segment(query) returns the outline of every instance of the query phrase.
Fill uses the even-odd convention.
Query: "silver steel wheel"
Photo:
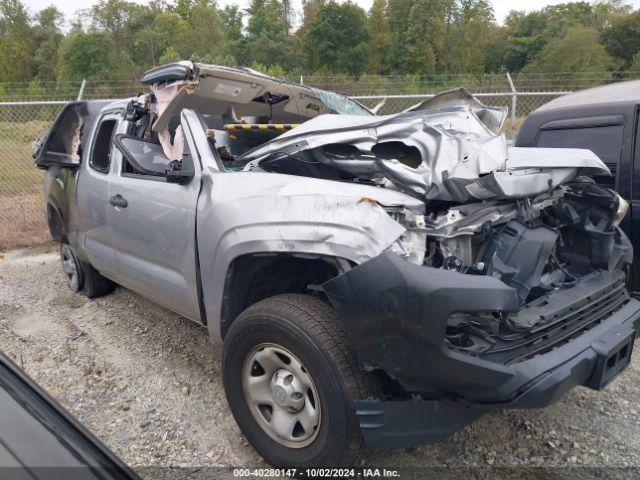
[[[68,284],[71,289],[75,291],[79,291],[80,285],[79,270],[74,256],[68,244],[63,244],[61,247],[61,260],[63,271],[67,277]]]
[[[254,419],[266,434],[281,445],[291,448],[302,448],[312,443],[319,432],[321,417],[320,399],[312,379],[298,358],[285,348],[271,343],[257,345],[245,358],[242,371],[242,384],[245,399]]]

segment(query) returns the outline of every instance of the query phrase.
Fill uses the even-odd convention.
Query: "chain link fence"
[[[1,99],[0,104],[0,252],[10,248],[45,243],[49,237],[43,211],[42,186],[44,172],[34,166],[32,155],[33,143],[47,132],[56,116],[67,101],[75,100],[80,91],[85,99],[112,98],[125,98],[141,90],[140,85],[133,82],[123,82],[109,87],[78,84],[41,86],[0,84]],[[399,112],[416,104],[444,89],[466,85],[484,104],[507,107],[512,110],[505,133],[508,138],[513,138],[525,116],[543,104],[566,93],[566,89],[542,91],[519,91],[518,79],[514,78],[515,87],[502,75],[479,78],[475,76],[449,76],[437,80],[421,79],[408,80],[404,77],[371,77],[349,82],[346,77],[311,77],[292,79],[309,85],[346,93],[371,108],[384,101],[379,113],[384,114]],[[557,83],[549,82],[549,86],[558,87]]]
[[[33,142],[44,135],[65,102],[44,103],[34,102],[17,103],[1,102],[0,107],[0,251],[10,248],[44,243],[49,237],[43,212],[42,187],[44,172],[34,166],[32,155]]]

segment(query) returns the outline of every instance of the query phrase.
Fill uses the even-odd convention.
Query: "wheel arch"
[[[47,222],[50,234],[55,241],[61,243],[62,241],[67,239],[67,232],[63,214],[62,214],[61,210],[53,201],[49,200],[46,205],[46,210]]]
[[[265,253],[250,253],[236,257],[230,263],[225,276],[219,325],[219,337],[223,339],[234,320],[242,311],[258,301],[283,293],[314,293],[324,295],[320,285],[352,268],[353,263],[345,259],[336,256],[292,253],[281,253],[267,252]]]

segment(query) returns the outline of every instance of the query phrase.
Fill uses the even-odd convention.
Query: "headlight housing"
[[[615,215],[612,222],[612,227],[617,228],[620,224],[626,215],[628,211],[629,207],[629,203],[618,194],[616,194],[618,199],[618,207]]]
[[[423,215],[414,213],[406,209],[400,209],[386,208],[388,214],[396,221],[407,229],[388,249],[411,262],[418,265],[422,265],[424,261],[426,250],[426,238],[425,221]]]

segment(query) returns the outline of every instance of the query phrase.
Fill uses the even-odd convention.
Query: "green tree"
[[[622,60],[625,67],[629,67],[634,58],[640,51],[640,10],[635,12],[617,17],[612,20],[609,27],[604,30],[602,34],[602,42],[610,54]]]
[[[154,66],[161,64],[160,58],[169,47],[182,59],[186,59],[190,58],[194,50],[190,38],[192,30],[189,21],[184,19],[181,15],[173,12],[159,11],[146,20],[146,25],[136,33],[133,40],[137,50],[140,52],[146,52],[145,58],[148,58],[147,65]]]
[[[226,5],[220,12],[220,14],[224,28],[222,45],[220,49],[223,51],[224,55],[221,56],[220,63],[232,65],[239,63],[237,59],[242,57],[242,51],[244,35],[243,32],[243,22],[244,12],[235,5]]]
[[[152,46],[138,43],[140,32],[145,30],[153,21],[155,15],[161,11],[158,6],[153,3],[149,6],[141,5],[125,0],[101,0],[89,10],[89,17],[93,31],[106,33],[115,47],[117,62],[123,69],[127,66],[131,68],[130,77],[136,76],[134,66],[138,65],[140,70],[148,68],[150,59],[155,59],[161,53],[154,50],[153,54],[149,54],[144,47]]]
[[[510,71],[515,72],[522,69],[541,53],[547,45],[565,37],[569,29],[576,27],[584,27],[599,31],[606,28],[619,17],[624,15],[630,10],[623,0],[598,0],[593,2],[579,1],[549,6],[536,11],[527,12],[512,11],[505,20],[505,26],[495,31],[496,39],[486,60],[486,70],[495,71],[505,68]]]
[[[369,12],[367,20],[367,29],[370,40],[369,61],[368,72],[375,74],[381,74],[386,73],[386,66],[387,60],[386,55],[386,51],[389,41],[389,34],[387,26],[386,15],[387,0],[375,0]]]
[[[86,32],[76,31],[65,38],[60,47],[58,70],[58,77],[62,80],[78,81],[83,79],[92,80],[112,80],[121,78],[122,70],[116,48],[109,35],[103,32]]]
[[[546,25],[546,19],[544,11],[536,11],[528,13],[516,11],[511,11],[505,21],[505,26],[502,32],[502,42],[494,46],[490,60],[489,69],[495,71],[502,67],[512,72],[520,71],[543,49],[547,42],[544,32]]]
[[[544,24],[543,33],[547,39],[563,38],[570,28],[578,26],[593,27],[595,28],[592,4],[584,1],[580,1],[548,6],[540,11],[540,17]]]
[[[406,42],[404,46],[405,52],[404,70],[408,73],[422,74],[429,73],[436,73],[438,65],[443,58],[446,30],[445,18],[446,2],[439,0],[413,0],[409,13],[405,32]]]
[[[145,5],[136,5],[136,8],[132,10],[125,27],[125,32],[122,33],[122,38],[126,38],[126,45],[123,47],[126,51],[132,63],[136,65],[138,72],[156,65],[159,57],[163,51],[163,46],[158,45],[154,37],[155,33],[154,28],[156,17],[167,10],[166,4],[153,1]]]
[[[122,0],[101,0],[90,9],[90,17],[93,25],[96,29],[108,34],[118,50],[127,50],[130,39],[129,32],[127,27],[134,18],[139,6],[134,3]]]
[[[0,81],[9,82],[21,82],[30,80],[32,71],[33,49],[32,29],[30,25],[29,16],[23,4],[18,0],[0,0],[0,53]]]
[[[166,64],[183,60],[179,54],[172,46],[168,46],[159,58],[158,61],[159,64]]]
[[[309,68],[313,71],[325,71],[355,75],[360,75],[365,71],[368,61],[368,38],[365,13],[363,9],[349,2],[340,4],[330,1],[320,8],[307,33],[304,48]]]
[[[601,32],[610,26],[613,21],[617,18],[628,14],[632,12],[632,7],[624,0],[597,0],[592,4],[593,17],[592,26],[594,26]]]
[[[637,53],[633,59],[633,60],[629,68],[630,71],[635,72],[640,72],[640,53]]]
[[[598,73],[607,71],[615,65],[613,58],[609,55],[603,46],[598,43],[599,35],[597,29],[581,26],[576,26],[568,29],[565,36],[548,44],[524,70],[528,72],[545,73],[571,72],[576,73],[594,72]]]
[[[503,68],[512,72],[517,72],[521,70],[543,49],[547,42],[545,38],[541,35],[525,36],[513,36],[503,29],[496,32],[497,36],[496,41],[493,45],[487,57],[486,70],[495,72]]]
[[[300,27],[296,33],[302,38],[304,38],[308,32],[308,28],[313,22],[319,10],[326,4],[327,0],[303,0],[302,5],[302,23]]]
[[[197,0],[175,0],[175,3],[169,5],[168,10],[169,11],[178,15],[185,20],[189,20],[193,18],[194,8]]]
[[[208,55],[213,58],[220,56],[223,52],[224,31],[225,27],[223,17],[218,10],[214,1],[210,0],[195,0],[193,8],[193,13],[190,22],[190,41],[192,45],[192,54],[201,55]]]
[[[64,36],[61,30],[61,26],[64,20],[64,14],[54,6],[50,6],[39,12],[36,17],[37,22],[33,29],[34,50],[33,59],[33,74],[39,79],[45,81],[50,81],[55,79],[55,72],[60,44]]]
[[[279,65],[289,69],[302,60],[297,51],[297,44],[289,37],[289,27],[286,7],[281,0],[253,0],[247,12],[249,16],[247,24],[247,32],[240,49],[242,56],[238,60],[244,64],[249,64],[254,61],[267,66]]]
[[[257,71],[269,76],[276,78],[285,78],[286,74],[285,70],[279,65],[268,66],[261,64],[257,62],[253,62],[250,66],[250,68]]]
[[[495,41],[498,28],[495,25],[492,6],[485,0],[460,0],[455,16],[454,28],[448,34],[453,34],[452,45],[450,49],[448,63],[448,70],[460,73],[478,73],[484,71],[488,55]]]
[[[411,8],[413,4],[413,0],[388,0],[387,10],[388,45],[387,49],[388,71],[396,73],[406,73],[410,71],[410,66],[411,60],[406,53],[410,46],[411,46],[407,35],[407,20],[410,16]]]
[[[224,25],[225,33],[225,40],[228,41],[235,42],[240,41],[243,37],[243,13],[238,6],[232,5],[227,5],[220,13]]]

